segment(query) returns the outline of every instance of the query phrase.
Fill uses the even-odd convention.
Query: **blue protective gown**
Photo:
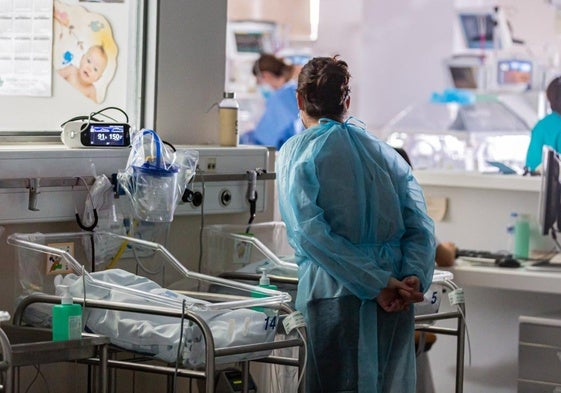
[[[322,119],[319,124],[296,135],[284,144],[279,154],[276,167],[281,214],[299,266],[299,281],[295,307],[304,314],[308,324],[308,361],[306,378],[308,392],[406,393],[415,391],[414,320],[413,307],[404,312],[386,313],[374,300],[391,276],[400,279],[411,274],[420,278],[423,293],[430,286],[434,267],[435,244],[433,223],[427,214],[423,194],[408,165],[391,147],[355,125]]]
[[[296,95],[296,83],[290,80],[279,89],[274,91],[267,100],[264,112],[254,130],[240,140],[243,143],[251,143],[266,146],[273,146],[278,150],[286,140],[301,130],[301,123],[298,116],[299,111],[297,106]]]
[[[531,138],[527,153],[526,162],[526,167],[533,171],[542,163],[542,151],[544,146],[551,146],[556,152],[561,152],[561,115],[556,112],[552,112],[537,122],[531,133]]]

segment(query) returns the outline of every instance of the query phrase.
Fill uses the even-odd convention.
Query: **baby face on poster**
[[[118,49],[114,39],[110,24],[104,16],[98,13],[94,13],[81,6],[68,4],[58,0],[54,1],[54,34],[53,65],[56,72],[75,88],[85,96],[97,103],[101,103],[105,97],[107,88],[114,76],[116,68]]]

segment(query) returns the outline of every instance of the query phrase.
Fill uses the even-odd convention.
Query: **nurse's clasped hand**
[[[376,298],[377,303],[387,312],[397,312],[407,310],[410,304],[422,301],[423,299],[423,294],[420,290],[420,280],[415,276],[409,276],[400,281],[395,278],[391,277],[388,283],[387,287],[383,288],[380,293]]]

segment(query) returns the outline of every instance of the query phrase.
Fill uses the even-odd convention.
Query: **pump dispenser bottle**
[[[52,315],[52,327],[53,341],[61,341],[79,339],[81,338],[82,328],[82,307],[78,304],[73,304],[73,300],[69,293],[69,288],[65,285],[60,285],[57,287],[61,290],[62,294],[61,304],[53,306]]]
[[[221,146],[238,146],[239,139],[238,130],[238,117],[239,105],[235,98],[235,94],[232,92],[224,92],[222,101],[218,104],[219,110],[219,142]]]
[[[278,286],[270,284],[270,280],[268,276],[267,275],[265,270],[263,270],[262,273],[261,278],[260,276],[259,286],[265,288],[272,289],[276,290]]]
[[[270,280],[267,274],[265,269],[262,269],[262,274],[259,281],[259,287],[275,290],[279,288],[276,285],[270,284]],[[266,297],[266,295],[253,291],[250,296],[257,298],[261,298]],[[253,307],[254,310],[259,311],[264,311],[266,310],[262,307]]]

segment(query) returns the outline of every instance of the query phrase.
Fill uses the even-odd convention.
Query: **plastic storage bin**
[[[215,276],[219,276],[229,272],[260,273],[262,268],[265,268],[268,274],[292,277],[297,278],[297,269],[293,261],[294,251],[287,241],[286,228],[283,222],[269,222],[250,225],[248,232],[248,226],[242,225],[212,225],[204,228],[203,237],[204,263],[202,269],[203,273]]]

